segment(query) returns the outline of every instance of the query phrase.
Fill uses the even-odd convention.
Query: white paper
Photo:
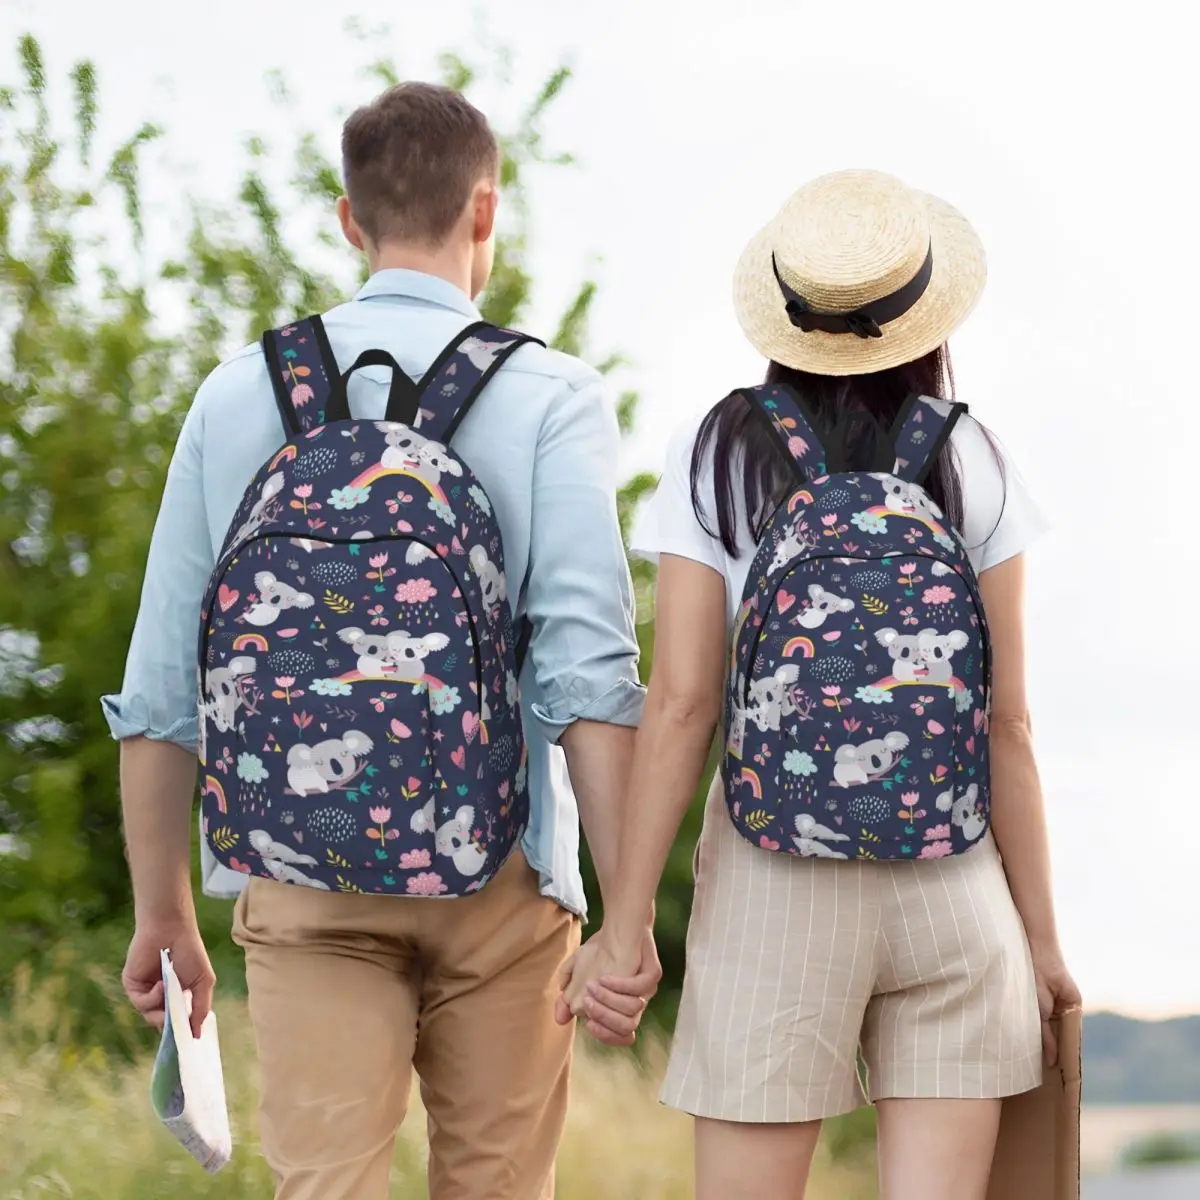
[[[230,1160],[232,1144],[220,1056],[215,1011],[206,1016],[198,1039],[192,1035],[189,1018],[190,994],[185,994],[172,966],[169,951],[161,951],[165,1004],[165,1021],[163,1034],[152,1072],[151,1101],[157,1115],[176,1138],[209,1174],[214,1174]]]

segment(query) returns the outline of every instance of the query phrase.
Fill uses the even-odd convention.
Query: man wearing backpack
[[[236,881],[235,939],[243,946],[262,1075],[261,1137],[283,1200],[383,1197],[415,1066],[429,1117],[431,1197],[512,1200],[553,1196],[553,1162],[564,1119],[573,1029],[555,1022],[556,978],[577,946],[584,899],[578,865],[577,803],[604,895],[611,893],[619,805],[642,701],[628,572],[614,503],[619,432],[608,392],[596,372],[521,335],[483,325],[473,303],[492,270],[498,146],[483,116],[454,91],[406,83],[350,116],[342,135],[346,190],[338,211],[347,240],[367,254],[371,277],[352,302],[273,332],[217,368],[201,387],[179,435],[154,534],[122,692],[103,701],[121,756],[122,800],[137,919],[123,978],[132,1003],[156,1026],[164,1016],[159,951],[166,948],[192,1001],[195,1031],[211,1007],[214,976],[197,928],[190,881],[191,804],[200,756],[207,877]],[[641,973],[629,993],[590,1013],[589,1031],[610,1044],[626,1043],[661,974],[648,929]]]

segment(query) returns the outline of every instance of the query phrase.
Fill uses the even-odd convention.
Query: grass
[[[256,1093],[252,1037],[243,1001],[229,999],[218,1008],[228,1095],[235,1135],[235,1158],[217,1177],[208,1178],[156,1123],[148,1104],[149,1055],[143,1052],[133,1064],[116,1061],[99,1049],[80,1049],[74,1033],[79,1015],[65,1010],[66,988],[55,978],[35,982],[28,970],[18,973],[11,1006],[0,1020],[0,1196],[5,1200],[64,1197],[76,1200],[126,1200],[270,1197],[271,1177],[257,1150],[254,1133]],[[658,1105],[655,1094],[666,1057],[662,1040],[651,1037],[643,1056],[599,1052],[582,1039],[575,1069],[570,1115],[559,1159],[558,1200],[683,1200],[693,1195],[690,1118]],[[874,1200],[871,1148],[843,1124],[821,1153],[808,1200]],[[392,1195],[424,1198],[424,1120],[416,1094],[399,1140],[392,1177]],[[114,1004],[122,1003],[110,981],[106,986]]]

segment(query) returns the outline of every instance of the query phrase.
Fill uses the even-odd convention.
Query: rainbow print
[[[269,651],[269,645],[265,636],[258,633],[246,633],[236,637],[232,644],[234,650],[241,650],[252,648],[264,652]]]
[[[813,502],[813,496],[808,490],[800,490],[793,494],[789,501],[787,510],[790,514],[795,512],[802,504],[810,506]]]
[[[445,493],[441,488],[409,467],[387,467],[380,463],[374,463],[353,481],[351,486],[355,488],[365,488],[382,478],[389,476],[405,476],[417,482],[427,489],[433,498],[443,504],[448,503]]]
[[[297,447],[294,445],[287,445],[281,449],[271,461],[268,468],[269,471],[273,471],[281,462],[289,462],[294,460],[297,455]]]
[[[812,658],[814,654],[814,644],[810,638],[803,636],[797,636],[788,640],[784,646],[782,654],[786,658],[792,657],[798,652],[805,658]]]
[[[206,775],[202,792],[202,796],[211,796],[215,799],[219,812],[223,814],[227,813],[227,802],[223,787],[219,781],[211,775]]]
[[[965,684],[957,677],[953,677],[948,681],[931,681],[924,676],[909,680],[900,679],[890,676],[876,681],[868,686],[886,691],[905,686],[946,687],[953,693],[966,690]]]
[[[936,535],[947,536],[945,528],[936,521],[917,512],[899,512],[889,508],[885,505],[875,505],[866,510],[868,514],[882,518],[900,518],[909,519],[924,525]]]
[[[755,799],[762,800],[762,789],[760,780],[758,774],[752,769],[743,767],[741,773],[741,782],[744,784],[749,784]]]

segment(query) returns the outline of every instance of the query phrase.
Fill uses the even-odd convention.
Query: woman
[[[626,801],[619,867],[623,890],[575,961],[565,1000],[581,1016],[601,1008],[639,1014],[620,983],[638,969],[643,921],[680,822],[698,784],[728,690],[725,767],[710,790],[699,844],[684,993],[662,1099],[695,1115],[697,1196],[703,1200],[802,1197],[821,1122],[860,1105],[859,1052],[878,1115],[881,1187],[884,1200],[984,1200],[1002,1098],[1038,1086],[1043,1054],[1055,1055],[1048,1017],[1080,1000],[1058,949],[1043,807],[1031,742],[1024,667],[1023,552],[1043,524],[1019,481],[982,427],[947,405],[906,400],[909,396],[949,399],[953,386],[947,339],[974,307],[986,277],[977,234],[955,210],[880,173],[843,171],[803,187],[749,246],[736,271],[735,304],[744,333],[769,361],[766,390],[729,396],[673,444],[661,485],[642,523],[637,549],[659,560],[655,661]],[[856,572],[863,545],[889,527],[905,548]],[[791,806],[795,837],[775,836],[774,814]],[[840,501],[861,505],[875,488],[882,503],[868,512],[832,511]],[[840,686],[850,668],[870,672],[864,687]],[[950,630],[953,598],[976,606]],[[763,667],[774,637],[790,635],[780,658]],[[952,765],[937,764],[945,737]]]

